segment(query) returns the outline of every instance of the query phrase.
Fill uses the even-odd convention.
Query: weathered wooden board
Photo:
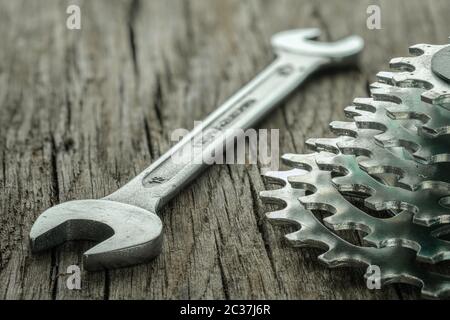
[[[261,124],[260,128],[280,128],[280,152],[302,152],[307,137],[329,136],[328,123],[334,119],[343,119],[343,108],[358,96],[367,96],[367,87],[377,71],[386,69],[389,58],[407,54],[408,45],[422,42],[439,43],[446,42],[449,1],[413,0],[382,1],[382,30],[368,30],[366,26],[366,8],[372,1],[217,0],[171,1],[164,0],[116,1],[0,0],[0,299],[128,299],[184,298],[361,299],[401,299],[418,297],[418,290],[393,285],[382,290],[368,291],[362,278],[363,271],[350,269],[328,270],[315,260],[320,251],[289,248],[281,238],[287,229],[273,228],[264,219],[265,208],[260,201],[257,193],[265,188],[258,166],[218,165],[211,168],[168,205],[161,215],[165,226],[164,253],[151,264],[113,271],[83,274],[82,290],[67,290],[65,271],[68,265],[80,263],[81,254],[90,244],[71,243],[47,253],[32,256],[28,250],[27,235],[35,218],[47,207],[66,200],[102,197],[124,184],[170,147],[170,133],[177,128],[190,128],[251,78],[273,58],[269,43],[271,34],[285,29],[316,26],[324,30],[324,39],[336,39],[351,33],[361,34],[367,42],[360,69],[334,71],[318,75]],[[82,30],[75,31],[66,29],[66,7],[76,2],[82,7]]]

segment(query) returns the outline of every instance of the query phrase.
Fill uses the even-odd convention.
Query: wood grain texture
[[[328,270],[315,260],[320,251],[289,248],[281,237],[288,229],[271,227],[264,218],[266,208],[259,201],[258,192],[265,189],[259,166],[217,165],[212,167],[169,204],[161,215],[164,224],[165,240],[163,252],[153,263],[119,270],[83,274],[82,290],[67,290],[65,270],[69,264],[80,264],[81,255],[92,243],[70,243],[45,254],[30,255],[27,236],[35,217],[48,207],[67,200],[102,197],[122,186],[170,147],[170,133],[177,128],[190,128],[251,78],[274,58],[268,41],[273,33],[286,29],[316,26],[324,30],[324,40],[331,40],[353,33],[361,35],[367,40],[360,69],[334,71],[317,75],[258,127],[263,128],[280,128],[280,152],[303,152],[305,138],[329,136],[328,123],[332,120],[343,120],[343,108],[355,97],[367,95],[367,85],[372,82],[377,71],[386,70],[389,58],[407,54],[408,45],[419,43],[444,43],[448,37],[447,22],[450,3],[444,0],[346,1],[287,0],[211,1],[152,0],[116,1],[0,0],[0,194],[0,299],[225,299],[229,298],[312,299],[405,299],[418,297],[418,291],[404,286],[389,286],[382,290],[368,291],[362,278],[363,270],[347,269]],[[66,28],[66,7],[76,2],[82,7],[82,31],[71,31]],[[369,31],[366,26],[366,7],[379,2],[382,9],[382,30]],[[356,243],[358,236],[350,235]]]

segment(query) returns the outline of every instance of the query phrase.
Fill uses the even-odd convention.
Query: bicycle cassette
[[[370,86],[371,98],[358,98],[344,111],[350,122],[336,121],[331,123],[330,128],[338,137],[309,139],[306,143],[314,152],[310,154],[302,155],[290,154],[283,156],[283,162],[294,169],[288,171],[268,172],[264,176],[270,181],[284,186],[279,189],[260,192],[264,202],[281,204],[285,208],[267,214],[269,221],[277,223],[281,222],[300,226],[299,230],[285,236],[293,245],[321,247],[327,251],[318,258],[329,267],[363,265],[379,266],[381,284],[404,283],[420,286],[423,297],[438,298],[450,295],[450,275],[429,271],[426,265],[450,260],[450,242],[443,237],[450,233],[450,107],[450,75],[447,67],[441,67],[450,50],[450,46],[417,45],[409,48],[414,57],[391,59],[391,66],[401,72],[378,72],[378,82]],[[356,230],[364,233],[364,244],[358,245],[349,243],[335,232],[344,230]],[[329,215],[321,221],[314,215],[315,211],[325,212]],[[373,212],[387,213],[389,217],[381,217]]]

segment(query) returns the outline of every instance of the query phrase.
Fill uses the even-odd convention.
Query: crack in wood
[[[130,4],[129,12],[128,17],[128,28],[129,44],[131,51],[131,55],[135,73],[139,76],[139,65],[137,57],[137,45],[135,37],[135,25],[137,16],[139,12],[139,10],[141,6],[140,0],[132,0]]]

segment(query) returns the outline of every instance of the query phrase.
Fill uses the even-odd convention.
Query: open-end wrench
[[[333,43],[313,42],[320,34],[320,29],[300,29],[278,33],[272,37],[272,46],[277,56],[276,60],[211,114],[165,154],[141,173],[117,191],[102,199],[94,200],[76,200],[63,203],[48,209],[39,216],[30,232],[31,249],[35,252],[44,250],[71,240],[88,240],[103,241],[84,253],[84,267],[88,270],[95,270],[128,266],[148,261],[160,253],[162,246],[162,222],[156,214],[164,205],[203,170],[208,165],[192,159],[179,160],[178,155],[180,150],[202,135],[206,130],[213,129],[231,133],[233,129],[246,129],[252,126],[267,114],[284,98],[296,88],[313,72],[326,66],[356,63],[357,57],[363,46],[363,40],[355,35]],[[223,146],[227,138],[225,133],[209,139],[200,138],[202,142],[202,152],[209,155],[219,145]],[[173,160],[176,153],[177,161]]]

